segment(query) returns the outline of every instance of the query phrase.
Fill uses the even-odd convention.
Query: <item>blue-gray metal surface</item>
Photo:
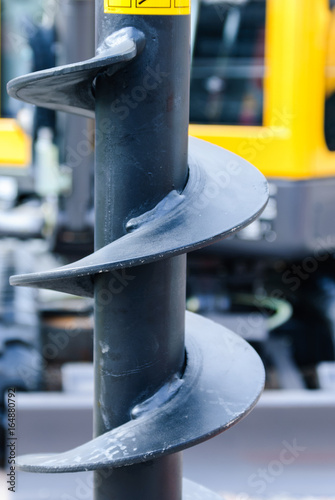
[[[175,453],[212,437],[235,424],[254,407],[262,390],[264,381],[264,368],[257,354],[245,341],[222,326],[195,314],[187,313],[186,332],[186,349],[187,363],[185,372],[181,378],[176,377],[162,388],[150,399],[133,410],[133,419],[118,428],[112,430],[73,450],[55,455],[33,455],[20,457],[17,462],[20,469],[35,472],[72,472],[124,466],[151,460],[167,454]],[[220,376],[216,375],[221,365]]]
[[[95,114],[94,79],[100,74],[105,72],[110,76],[132,60],[142,51],[145,44],[143,34],[137,30],[129,27],[112,34],[106,38],[105,42],[95,57],[88,60],[44,70],[18,77],[7,84],[7,92],[12,97],[42,107],[55,110],[73,113],[93,119]]]
[[[226,493],[225,498],[240,500],[248,498],[285,499],[335,500],[334,485],[335,455],[335,435],[333,431],[335,416],[335,391],[270,391],[266,390],[252,412],[238,424],[225,433],[183,452],[183,462],[184,476],[218,493]],[[91,438],[93,392],[83,394],[45,393],[21,393],[17,395],[18,440],[20,453],[26,454],[32,452],[46,453],[51,451],[56,453],[68,448],[77,446]],[[34,474],[17,471],[17,491],[14,496],[18,500],[58,500],[66,490],[69,500],[88,498],[92,483],[92,473],[50,474]],[[296,456],[286,454],[287,447],[292,446]],[[279,460],[284,452],[284,461],[291,463],[284,464]]]
[[[189,167],[189,177],[184,190],[180,193],[172,191],[150,211],[136,218],[132,218],[125,222],[127,234],[98,250],[93,254],[81,260],[58,269],[40,273],[11,277],[12,285],[20,285],[51,289],[83,296],[92,297],[94,289],[94,275],[118,269],[141,265],[197,249],[231,235],[253,221],[264,209],[268,196],[267,184],[261,173],[249,163],[236,155],[198,139],[190,138]]]

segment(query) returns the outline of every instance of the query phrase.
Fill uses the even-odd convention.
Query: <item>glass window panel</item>
[[[191,123],[208,123],[242,125],[261,125],[263,112],[263,90],[264,68],[266,0],[234,0],[227,1],[201,0],[198,11],[198,17],[193,50],[193,59],[191,75],[191,98],[190,119]]]

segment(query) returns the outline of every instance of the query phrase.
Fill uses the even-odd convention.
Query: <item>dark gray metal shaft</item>
[[[187,159],[189,88],[189,16],[132,16],[103,14],[103,0],[97,0],[96,5],[97,48],[112,33],[122,28],[132,26],[144,33],[146,45],[141,55],[111,78],[106,75],[99,76],[95,83],[96,111],[96,175],[95,179],[96,221],[95,245],[97,250],[126,233],[126,221],[151,209],[172,190],[182,191],[187,179]],[[184,255],[159,262],[117,272],[98,275],[95,279],[95,387],[94,432],[97,436],[122,424],[134,417],[134,408],[153,395],[176,375],[182,372],[185,360],[184,347],[184,328],[186,259]],[[181,500],[181,456],[176,454],[139,465],[95,473],[95,500]]]

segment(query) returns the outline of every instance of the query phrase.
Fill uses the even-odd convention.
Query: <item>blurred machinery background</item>
[[[241,329],[252,341],[257,329],[261,352],[268,371],[270,385],[282,388],[317,388],[332,381],[318,377],[325,368],[321,363],[334,361],[334,258],[335,228],[333,216],[335,205],[335,130],[334,95],[335,14],[329,1],[250,0],[246,2],[200,2],[193,52],[193,65],[191,79],[191,134],[227,148],[255,164],[269,179],[271,196],[268,206],[257,221],[231,238],[211,248],[211,255],[194,257],[189,260],[193,271],[190,277],[191,308],[207,310],[210,315],[237,316]],[[259,321],[242,324],[243,316],[247,319],[251,313],[260,316]],[[266,323],[260,328],[253,328],[253,324],[262,325],[262,316]],[[208,292],[204,292],[201,280],[205,282]]]
[[[62,295],[40,294],[27,290],[16,290],[9,286],[9,276],[18,270],[39,270],[75,259],[90,252],[93,247],[93,128],[90,120],[67,115],[19,103],[6,94],[6,84],[9,79],[32,70],[38,70],[87,58],[94,56],[94,2],[89,0],[76,2],[3,0],[1,4],[1,104],[0,135],[0,252],[1,256],[0,291],[0,344],[1,402],[6,388],[15,385],[18,389],[28,391],[61,389],[60,366],[67,361],[84,361],[92,359],[92,305],[80,300],[62,300]],[[61,340],[68,330],[73,341]],[[4,461],[4,448],[0,447],[0,460]]]
[[[335,387],[335,9],[333,0],[193,0],[193,15],[190,134],[229,149],[252,163],[266,175],[270,184],[270,202],[257,221],[228,240],[189,255],[187,307],[225,325],[248,340],[261,355],[267,374],[265,402],[249,425],[256,438],[247,445],[254,448],[258,465],[280,452],[283,440],[295,440],[299,432],[292,430],[289,423],[305,419],[305,432],[300,435],[309,454],[309,462],[325,472],[323,485],[303,486],[304,469],[296,477],[302,493],[330,495],[334,485],[327,472],[335,467],[335,450],[326,446],[334,421]],[[89,58],[94,54],[94,3],[90,0],[1,0],[1,17],[0,216],[0,380],[1,402],[7,388],[14,385],[23,391],[33,392],[30,406],[28,395],[22,399],[22,413],[35,420],[34,404],[42,404],[36,391],[47,392],[45,414],[50,419],[54,408],[76,410],[66,398],[90,408],[85,398],[92,388],[92,305],[90,301],[51,292],[12,288],[8,285],[8,276],[56,267],[90,253],[93,247],[93,127],[89,120],[24,105],[6,96],[6,84],[11,78],[36,70]],[[21,451],[32,451],[28,417]],[[269,452],[266,439],[258,439],[262,432],[267,436],[277,432],[279,440]],[[216,197],[218,183],[229,183],[229,177],[214,180],[207,198]],[[268,480],[266,494],[281,492],[280,481]],[[250,477],[250,468],[242,469],[248,460],[236,452],[243,476]],[[242,489],[249,494],[262,493],[253,487],[258,476]],[[285,487],[297,495],[298,488],[292,475]],[[243,432],[241,438],[231,438],[231,445],[242,451]],[[314,442],[308,442],[317,424],[316,418],[321,424]],[[3,430],[0,439],[0,460],[4,465]],[[198,467],[186,453],[191,475]],[[69,443],[55,443],[55,451],[73,446]],[[241,492],[239,483],[235,489],[226,476],[231,491]],[[239,167],[238,159],[231,169],[231,177]],[[5,412],[4,403],[0,403],[0,420]],[[73,440],[79,429],[73,424]],[[91,423],[82,426],[87,433]]]

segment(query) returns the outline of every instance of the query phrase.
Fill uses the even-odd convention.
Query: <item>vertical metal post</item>
[[[93,178],[93,164],[94,160],[93,147],[94,124],[92,120],[67,113],[64,118],[64,149],[62,161],[72,167],[72,188],[71,195],[63,199],[64,222],[60,222],[61,228],[64,223],[66,233],[70,231],[74,235],[81,232],[87,231],[88,223],[88,215],[93,192],[90,188]],[[61,31],[60,38],[64,48],[64,64],[71,64],[94,56],[94,0],[60,0],[59,9],[58,29]],[[83,155],[81,148],[83,143],[86,148]],[[79,254],[84,249],[80,248]]]
[[[96,250],[125,235],[127,220],[151,209],[172,190],[183,191],[187,178],[187,161],[189,98],[189,16],[124,16],[103,13],[103,0],[96,2],[97,49],[109,35],[126,26],[132,26],[143,32],[148,43],[145,51],[132,63],[111,78],[105,75],[97,77],[95,88],[96,110],[96,162],[95,193],[96,207],[95,240]],[[184,335],[186,256],[182,255],[136,268],[127,269],[125,273],[102,274],[95,277],[95,379],[94,430],[96,437],[130,420],[133,407],[152,395],[176,374],[181,374],[185,358]],[[119,499],[177,500],[181,498],[181,474],[180,453],[146,463],[114,470],[108,478],[96,471],[95,500]]]

